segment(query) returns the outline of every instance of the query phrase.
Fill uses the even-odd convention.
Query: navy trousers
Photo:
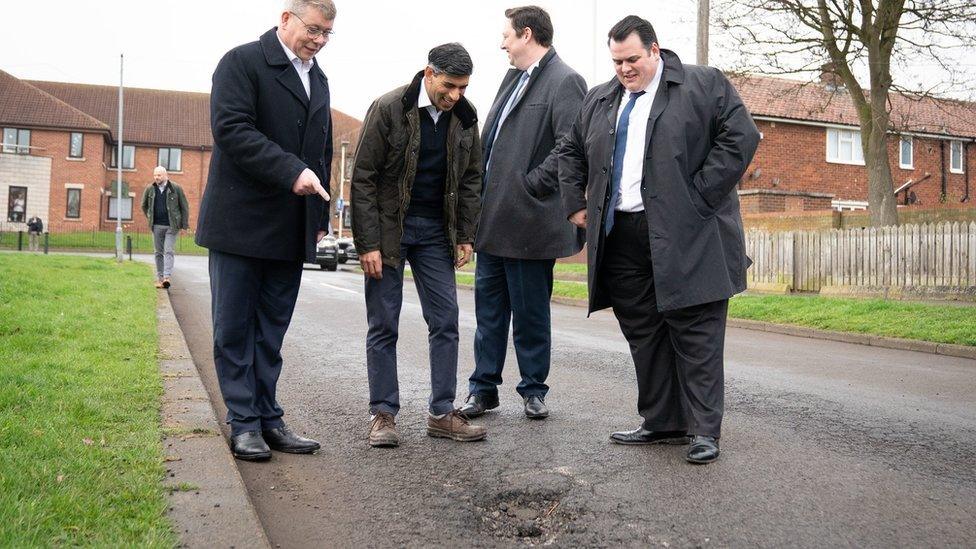
[[[469,392],[497,396],[497,388],[502,382],[502,373],[508,345],[509,326],[512,325],[513,341],[521,379],[515,390],[524,397],[546,395],[549,389],[545,382],[549,373],[551,354],[551,321],[550,300],[552,296],[554,259],[533,260],[505,258],[479,251],[477,258],[475,281],[475,299],[477,326],[474,340],[475,370],[469,379]]]
[[[281,427],[283,411],[276,401],[276,385],[282,366],[281,345],[291,320],[300,286],[302,263],[254,258],[210,250],[209,265],[211,288],[215,367],[220,388],[227,410],[227,420],[234,436],[249,431]]]
[[[408,260],[420,299],[423,317],[428,327],[428,335],[431,381],[431,394],[429,400],[429,412],[436,415],[448,413],[453,410],[456,393],[458,348],[458,310],[453,252],[445,234],[442,219],[407,216],[404,221],[401,243],[401,261],[397,269],[384,265],[382,279],[365,278],[365,287],[368,327],[366,351],[371,414],[386,412],[396,415],[400,407],[397,373],[397,356],[396,349],[403,288],[404,260]]]

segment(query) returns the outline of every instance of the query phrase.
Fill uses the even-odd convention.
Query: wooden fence
[[[948,223],[860,229],[815,231],[771,232],[751,230],[746,233],[746,251],[754,263],[747,273],[749,283],[784,285],[793,291],[818,292],[824,287],[918,288],[935,287],[962,290],[976,288],[976,222],[964,223]]]

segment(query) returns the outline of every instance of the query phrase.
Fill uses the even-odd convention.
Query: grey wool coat
[[[665,69],[647,121],[646,148],[641,188],[649,234],[654,283],[658,310],[667,311],[726,299],[746,288],[746,270],[751,263],[744,253],[744,236],[736,187],[753,157],[761,136],[736,90],[720,70],[705,66],[683,65],[675,53],[661,49]],[[590,312],[610,306],[608,295],[598,278],[604,216],[609,206],[609,188],[617,111],[624,87],[615,79],[589,90],[580,114],[559,152],[559,174],[566,217],[586,208],[589,299]]]
[[[491,148],[491,164],[485,175],[480,223],[475,242],[475,250],[506,258],[529,259],[549,259],[570,256],[582,250],[583,233],[567,221],[562,209],[557,173],[556,145],[569,132],[581,106],[586,90],[585,80],[561,60],[554,49],[550,48],[528,80],[523,91],[500,128]],[[503,109],[522,72],[512,68],[505,76],[486,119],[481,140],[485,150],[484,158],[487,163],[487,144]]]

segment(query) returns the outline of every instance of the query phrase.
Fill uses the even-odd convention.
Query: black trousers
[[[724,345],[728,299],[660,313],[657,308],[647,222],[644,212],[626,213],[617,211],[613,229],[604,242],[599,269],[601,284],[608,293],[614,313],[629,344],[635,367],[638,386],[638,411],[644,420],[644,428],[655,431],[683,431],[689,434],[719,437],[724,407]]]
[[[282,365],[280,350],[295,307],[301,279],[302,263],[254,258],[210,250],[209,265],[211,287],[215,366],[220,389],[227,408],[227,421],[231,426],[233,436],[249,431],[281,427],[283,411],[276,401],[276,386]]]

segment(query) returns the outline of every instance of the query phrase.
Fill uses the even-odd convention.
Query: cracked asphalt
[[[587,320],[582,308],[554,304],[550,418],[541,422],[525,420],[515,388],[518,368],[510,351],[499,409],[477,420],[490,429],[487,441],[466,444],[426,437],[424,421],[429,384],[426,333],[413,283],[407,281],[398,354],[402,409],[397,421],[402,445],[396,449],[370,449],[366,443],[368,404],[364,343],[366,327],[362,275],[347,269],[335,273],[306,269],[296,312],[283,349],[285,363],[278,395],[291,427],[321,441],[323,450],[312,456],[275,455],[271,463],[237,463],[272,545],[283,547],[360,546],[454,546],[505,547],[521,545],[663,547],[975,546],[976,530],[976,361],[735,329],[727,334],[727,395],[721,460],[708,466],[691,466],[682,459],[684,446],[626,447],[608,443],[609,432],[637,426],[635,377],[629,353],[612,314],[604,311]],[[213,371],[207,258],[178,257],[170,295],[193,357],[221,418],[224,412]],[[466,395],[466,379],[473,368],[473,293],[460,289],[461,329],[458,406]]]

